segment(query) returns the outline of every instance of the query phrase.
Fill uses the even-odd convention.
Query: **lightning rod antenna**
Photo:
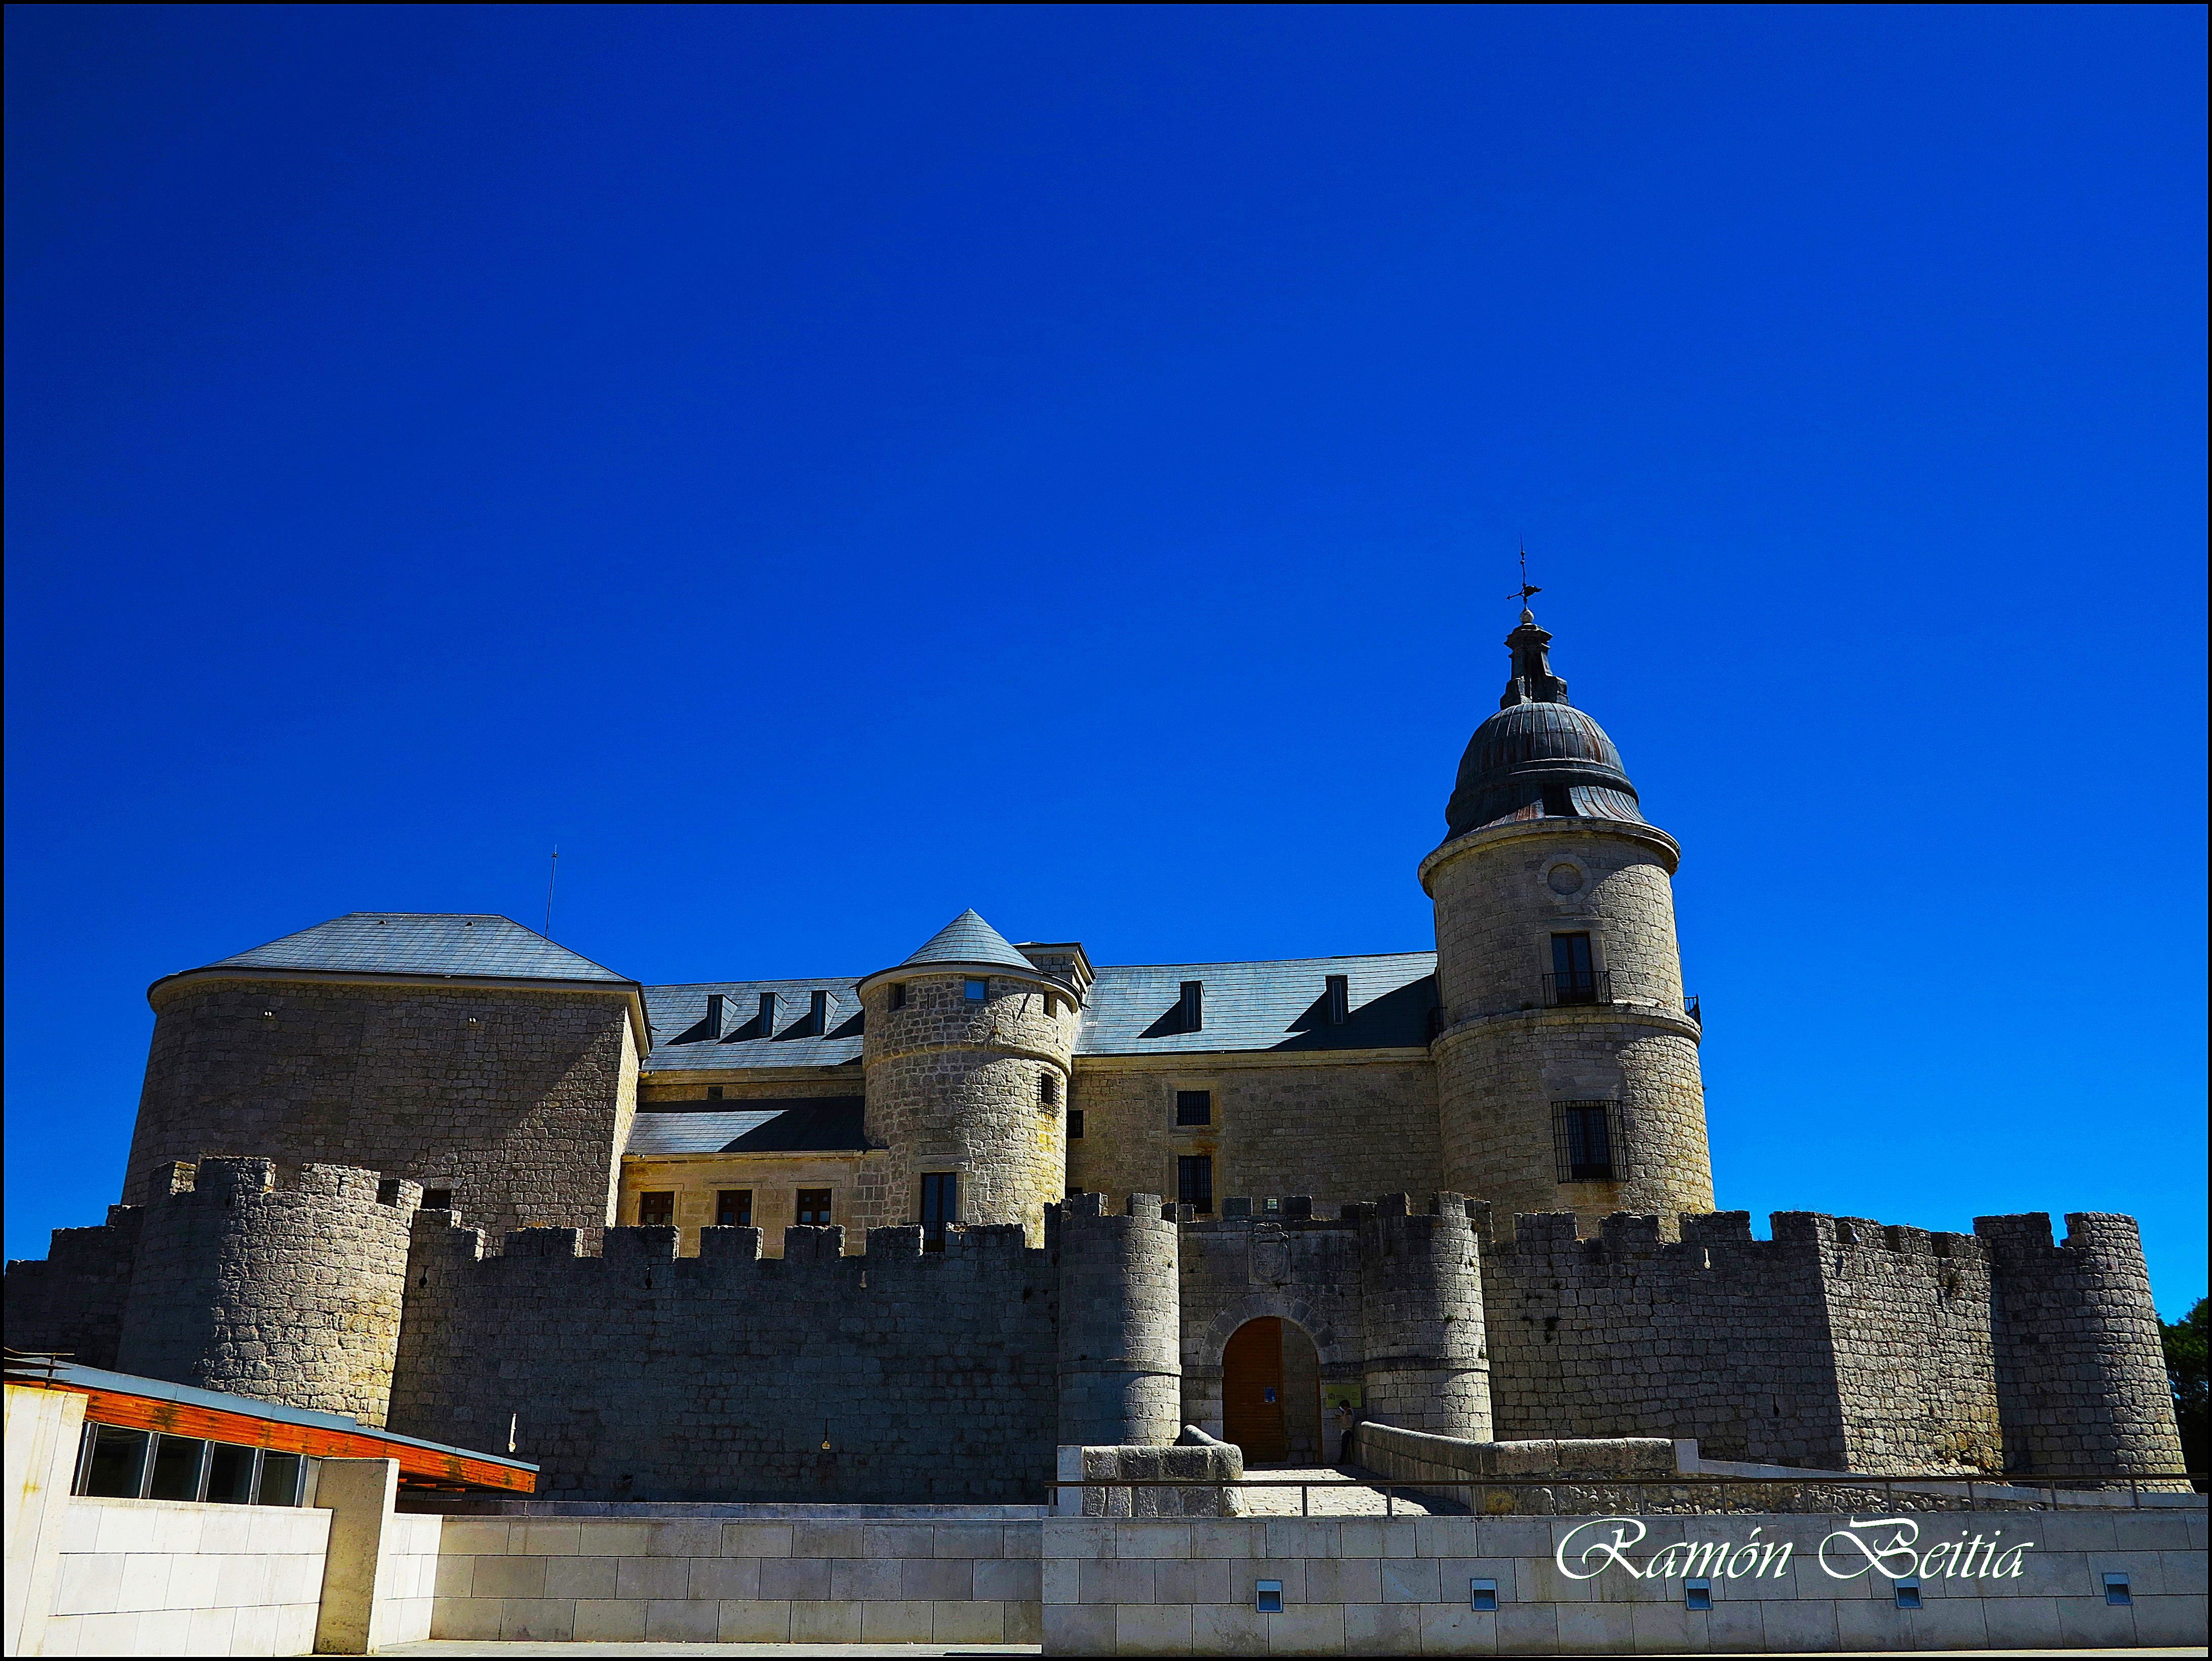
[[[544,934],[550,939],[553,911],[555,885],[557,877],[558,849],[556,845],[551,853],[545,911]]]

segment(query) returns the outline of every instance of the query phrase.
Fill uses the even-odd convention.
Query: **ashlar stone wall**
[[[162,1193],[170,1165],[211,1155],[343,1163],[452,1189],[455,1205],[500,1231],[530,1226],[601,1226],[609,1220],[617,1192],[618,1157],[635,1110],[638,1056],[623,995],[471,986],[187,977],[156,989],[157,1016],[123,1198],[141,1204]]]
[[[52,1230],[47,1259],[12,1261],[7,1263],[5,1285],[8,1345],[16,1350],[65,1355],[81,1366],[112,1370],[137,1248],[141,1208],[113,1206],[102,1226]]]
[[[579,1256],[576,1230],[519,1231],[490,1256],[479,1231],[456,1227],[449,1213],[419,1217],[393,1400],[392,1428],[439,1441],[516,1451],[543,1467],[540,1495],[549,1500],[1042,1501],[1055,1447],[1057,1272],[1045,1250],[1025,1249],[1018,1226],[951,1230],[943,1253],[924,1253],[919,1227],[872,1231],[865,1255],[845,1256],[843,1228],[789,1228],[781,1259],[763,1257],[758,1228],[707,1228],[696,1257],[678,1258],[674,1227],[608,1229],[603,1256]]]
[[[1332,1216],[1342,1203],[1393,1191],[1435,1192],[1439,1161],[1436,1074],[1425,1051],[1390,1051],[1343,1056],[1319,1053],[1194,1055],[1168,1057],[1080,1056],[1075,1062],[1073,1106],[1085,1113],[1085,1136],[1068,1143],[1066,1179],[1070,1186],[1117,1196],[1146,1190],[1176,1196],[1179,1155],[1212,1155],[1216,1208],[1226,1196],[1309,1196],[1321,1213]],[[1191,1089],[1212,1093],[1212,1123],[1194,1128],[1176,1125],[1176,1092]]]
[[[1987,1268],[1975,1240],[1803,1214],[1776,1214],[1771,1241],[1753,1240],[1747,1213],[1681,1218],[1680,1242],[1663,1241],[1655,1216],[1609,1218],[1599,1239],[1577,1239],[1571,1214],[1518,1217],[1513,1238],[1493,1239],[1483,1259],[1496,1433],[1500,1439],[1638,1436],[1697,1439],[1711,1457],[1867,1471],[1995,1470],[1998,1464],[1995,1374],[1990,1361]]]

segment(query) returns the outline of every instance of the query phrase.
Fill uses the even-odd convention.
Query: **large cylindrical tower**
[[[1042,1244],[1044,1206],[1060,1201],[1065,1188],[1066,1102],[1079,988],[1033,964],[970,910],[899,965],[864,978],[858,986],[865,1011],[863,1059],[867,1138],[890,1153],[881,1192],[862,1194],[863,1220],[876,1224],[1019,1224],[1030,1244]]]
[[[1615,746],[1595,721],[1567,703],[1566,684],[1548,666],[1549,636],[1526,610],[1510,636],[1513,672],[1499,709],[1474,733],[1461,765],[1443,843],[1422,861],[1419,875],[1435,907],[1442,1025],[1436,1041],[1444,1183],[1507,1214],[1573,1210],[1587,1223],[1616,1210],[1674,1215],[1711,1209],[1713,1197],[1698,1056],[1700,1025],[1685,1006],[1670,885],[1680,852],[1673,839],[1644,820]]]
[[[1346,1209],[1358,1226],[1364,1384],[1367,1416],[1394,1427],[1475,1440],[1490,1440],[1493,1426],[1479,1250],[1462,1196],[1447,1193],[1432,1199],[1427,1214],[1412,1214],[1407,1195],[1399,1194]]]
[[[1180,1346],[1179,1232],[1176,1225],[1164,1220],[1158,1196],[1131,1195],[1121,1216],[1107,1215],[1103,1195],[1072,1195],[1058,1208],[1053,1241],[1060,1259],[1059,1440],[1062,1445],[1168,1445],[1175,1440],[1180,1427],[1182,1376]]]

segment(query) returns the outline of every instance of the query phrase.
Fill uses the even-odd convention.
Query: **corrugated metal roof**
[[[354,913],[206,965],[210,968],[255,968],[596,982],[627,986],[630,981],[503,916],[490,915]]]
[[[1436,1003],[1433,952],[1258,962],[1100,967],[1084,1006],[1077,1055],[1101,1055],[1422,1047],[1427,1042],[1429,1011]],[[709,1073],[754,1068],[858,1066],[861,1051],[860,1007],[852,978],[810,981],[744,982],[645,988],[644,996],[655,1033],[663,1035],[645,1064],[653,1073]],[[1176,1022],[1182,981],[1203,982],[1203,1025],[1197,1032],[1182,1031]],[[1351,1019],[1338,1026],[1327,1022],[1326,980],[1340,973],[1349,983]],[[811,1031],[809,994],[828,990],[836,1003],[827,1037]],[[778,994],[779,1031],[763,1035],[757,1014],[761,993]],[[705,1024],[709,995],[725,997],[724,1037],[708,1037]]]
[[[641,1108],[634,1118],[626,1153],[634,1155],[714,1153],[853,1152],[866,1149],[863,1098],[856,1097],[758,1099],[735,1104],[728,1110],[661,1104]]]
[[[1035,965],[970,908],[946,925],[902,963],[901,967],[939,964],[975,963],[1001,964],[1034,974]]]

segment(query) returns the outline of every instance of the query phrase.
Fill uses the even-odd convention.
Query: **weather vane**
[[[1543,591],[1540,587],[1528,584],[1527,581],[1526,551],[1524,544],[1519,552],[1522,581],[1521,586],[1515,594],[1508,597],[1519,599],[1525,611],[1530,597]]]

